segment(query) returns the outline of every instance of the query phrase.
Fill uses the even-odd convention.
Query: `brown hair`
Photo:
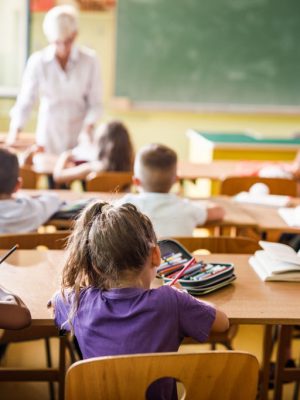
[[[105,128],[99,138],[98,145],[99,147],[98,160],[102,162],[104,171],[131,171],[133,166],[134,152],[129,133],[125,126],[121,122],[117,121],[113,121],[106,124]]]
[[[174,182],[176,176],[177,158],[175,151],[165,145],[157,144],[149,144],[141,149],[137,154],[134,167],[134,173],[136,177],[140,179],[143,189],[148,192],[167,193],[171,188]]]
[[[138,211],[134,205],[128,204],[117,206],[101,201],[96,201],[86,207],[76,222],[74,229],[69,239],[67,247],[67,259],[63,270],[62,287],[74,289],[75,295],[75,303],[77,308],[80,288],[91,286],[103,289],[108,289],[118,284],[124,274],[129,271],[133,272],[142,270],[150,253],[151,248],[156,245],[157,241],[152,224],[148,217]]]
[[[13,193],[16,186],[19,175],[19,165],[17,156],[6,149],[0,148],[0,194],[5,194],[9,195]]]

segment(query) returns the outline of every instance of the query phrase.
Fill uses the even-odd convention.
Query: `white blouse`
[[[98,60],[94,51],[83,47],[73,47],[65,70],[62,69],[55,56],[55,46],[51,45],[31,55],[27,63],[23,78],[22,86],[15,105],[11,111],[11,130],[22,129],[27,120],[34,105],[38,98],[40,99],[36,137],[37,144],[45,147],[45,152],[56,154],[76,146],[80,131],[88,124],[95,124],[101,115],[101,84]]]

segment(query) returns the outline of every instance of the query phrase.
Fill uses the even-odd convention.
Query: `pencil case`
[[[207,294],[232,283],[237,278],[234,274],[234,265],[231,263],[209,263],[197,262],[196,264],[190,267],[178,281],[184,289],[185,289],[191,294],[197,296]],[[157,242],[160,248],[162,260],[161,264],[157,270],[157,276],[163,279],[164,283],[167,284],[171,282],[185,265],[193,256],[180,243],[173,239],[164,239]]]

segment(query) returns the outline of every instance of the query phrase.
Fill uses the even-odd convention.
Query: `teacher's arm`
[[[7,138],[6,143],[10,145],[14,144],[18,138],[18,137],[30,115],[32,109],[37,100],[38,96],[38,88],[39,84],[38,75],[39,55],[33,54],[28,60],[23,76],[21,89],[17,99],[16,103],[10,112],[11,119],[9,133]]]
[[[83,130],[84,130],[91,136],[94,130],[95,125],[100,117],[102,110],[102,84],[100,74],[100,68],[99,63],[95,54],[91,61],[90,75],[89,85],[88,89],[86,103],[87,101],[87,111],[83,126]]]

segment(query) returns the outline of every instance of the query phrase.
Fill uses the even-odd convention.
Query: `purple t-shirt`
[[[183,338],[189,336],[201,342],[206,341],[215,318],[215,308],[194,298],[189,294],[167,286],[163,286],[159,288],[147,290],[140,288],[123,288],[104,291],[94,288],[88,288],[81,291],[80,296],[79,307],[73,319],[74,331],[84,358],[114,355],[159,352],[172,352],[177,351]],[[70,329],[67,321],[73,297],[72,293],[68,296],[68,300],[63,299],[62,294],[57,294],[55,301],[55,323],[61,329]],[[159,397],[163,398],[175,398],[173,397]]]

